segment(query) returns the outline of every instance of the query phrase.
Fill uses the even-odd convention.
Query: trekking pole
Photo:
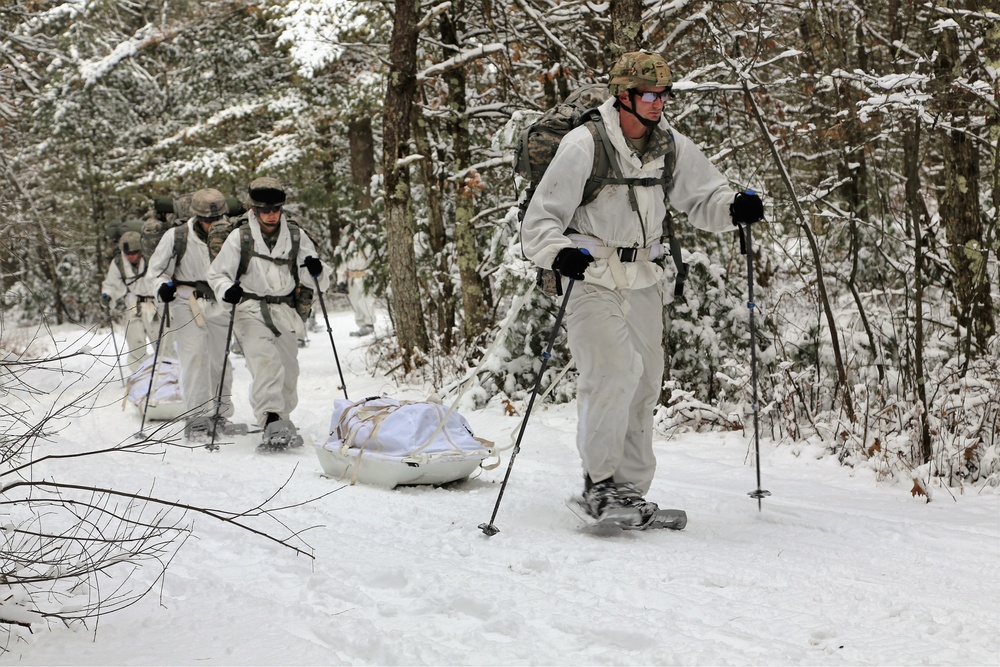
[[[494,523],[512,468],[515,459],[520,449],[520,445],[535,399],[537,395],[559,330],[575,280],[570,279],[563,300],[556,316],[555,322],[549,339],[546,351],[542,354],[542,362],[519,431],[510,459],[489,523],[484,523],[477,526],[488,536],[492,536],[500,532]]]
[[[155,375],[157,368],[157,364],[160,345],[164,332],[164,326],[169,320],[169,302],[164,302],[164,311],[161,320],[156,344],[154,347],[154,354],[149,383],[139,432],[134,437],[145,439],[147,436],[143,431],[149,405]]]
[[[758,391],[756,348],[755,308],[753,288],[754,281],[753,266],[753,253],[751,224],[747,223],[739,227],[741,244],[741,251],[747,256],[748,300],[750,339],[753,421],[754,425],[754,442],[756,465],[756,476],[757,486],[756,490],[749,492],[749,496],[758,500],[758,510],[761,511],[762,499],[771,495],[769,491],[761,489],[760,451],[759,444],[759,424]],[[747,190],[747,194],[753,194],[752,190]]]
[[[325,303],[322,292],[319,285],[317,276],[313,276],[314,281],[316,288],[316,293],[319,299],[327,329],[333,350],[341,384],[344,394],[345,400],[349,400],[345,382],[331,328]]]
[[[116,364],[118,368],[122,385],[125,388],[125,382],[121,363],[120,354],[114,330],[114,325],[112,316],[109,305],[105,304],[105,309],[107,314],[109,327],[110,328],[113,344],[116,354]]]
[[[228,327],[223,365],[220,379],[219,388],[216,397],[216,407],[215,414],[212,421],[212,432],[210,444],[206,445],[206,449],[210,451],[215,451],[219,449],[219,446],[215,444],[217,433],[218,420],[221,409],[222,397],[224,382],[234,325],[235,314],[238,303],[233,303]],[[236,280],[234,284],[238,284],[240,280]]]

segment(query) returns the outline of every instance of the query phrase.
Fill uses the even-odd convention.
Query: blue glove
[[[730,206],[730,211],[734,225],[749,224],[763,220],[764,216],[764,209],[762,200],[752,189],[747,191],[736,194],[733,202]]]
[[[302,266],[306,268],[309,273],[312,277],[317,278],[321,274],[323,267],[321,260],[311,256],[307,256],[304,260]]]
[[[223,296],[222,300],[227,303],[235,305],[240,302],[244,294],[244,291],[238,281],[227,289]]]
[[[176,287],[172,282],[168,282],[161,285],[158,290],[159,299],[164,303],[168,303],[174,300],[176,292]]]
[[[562,275],[574,280],[584,280],[584,273],[589,265],[594,261],[594,257],[586,250],[574,247],[568,247],[560,250],[553,261],[552,269]]]

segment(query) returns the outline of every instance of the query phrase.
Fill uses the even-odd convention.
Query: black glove
[[[176,287],[172,282],[168,282],[161,285],[158,290],[159,299],[164,303],[168,303],[174,300],[176,292]]]
[[[737,193],[732,204],[730,206],[730,211],[734,225],[749,224],[763,220],[764,216],[764,209],[762,200],[752,189],[745,192]]]
[[[227,289],[223,296],[222,300],[227,303],[235,305],[240,302],[244,294],[244,290],[237,281]]]
[[[110,296],[106,293],[102,293],[100,299],[101,297],[101,302],[104,308],[109,309],[112,300]]]
[[[321,260],[311,256],[307,256],[304,260],[302,266],[306,268],[309,273],[312,277],[316,278],[321,274],[323,266]]]
[[[567,247],[559,251],[554,260],[551,268],[562,275],[574,280],[583,280],[585,271],[590,264],[594,261],[594,258],[587,250],[574,247]]]

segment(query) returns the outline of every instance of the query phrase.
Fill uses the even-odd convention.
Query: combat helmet
[[[611,94],[616,96],[631,89],[643,86],[663,86],[669,88],[673,85],[670,68],[661,55],[645,51],[624,53],[610,70],[608,88]]]
[[[259,177],[250,182],[248,189],[249,199],[251,206],[279,206],[283,205],[286,199],[286,194],[284,188],[278,180],[272,177]]]
[[[127,231],[119,238],[119,248],[124,253],[141,252],[141,236],[139,232],[133,231]]]
[[[217,218],[228,214],[228,206],[224,195],[217,189],[209,188],[196,191],[191,197],[190,210],[192,214],[200,218]]]

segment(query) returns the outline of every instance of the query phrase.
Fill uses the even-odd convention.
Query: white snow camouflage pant
[[[596,482],[611,477],[617,483],[632,482],[644,495],[649,489],[656,469],[656,460],[652,449],[653,411],[660,392],[664,367],[664,354],[662,345],[663,317],[662,287],[658,284],[638,290],[614,290],[578,281],[573,287],[566,314],[569,345],[579,372],[577,389],[578,417],[577,445],[585,471]]]
[[[297,338],[304,335],[303,322],[293,307],[283,304],[270,304],[269,307],[274,325],[282,335],[277,336],[265,325],[258,301],[244,301],[237,310],[234,327],[241,344],[246,362],[252,377],[250,392],[250,404],[258,424],[264,426],[266,412],[274,412],[282,419],[288,419],[297,405],[297,384],[299,373]]]
[[[169,303],[171,323],[171,332],[180,366],[180,382],[188,419],[201,415],[214,415],[216,408],[215,401],[219,388],[226,348],[226,341],[231,310],[226,304],[220,304],[203,299],[194,300],[194,308],[200,312],[200,317],[195,318],[190,297],[182,296],[182,290],[191,293],[182,287],[174,300]],[[233,370],[231,364],[226,364],[226,371],[222,391],[221,416],[230,417],[234,412],[231,398]]]

